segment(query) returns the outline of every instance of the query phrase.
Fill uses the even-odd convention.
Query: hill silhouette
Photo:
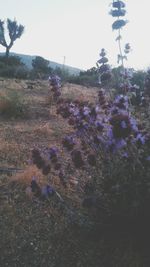
[[[32,60],[35,59],[36,55],[30,55],[20,54],[12,52],[11,51],[10,56],[16,56],[20,57],[22,62],[30,69],[32,69]],[[77,75],[81,72],[79,71],[83,71],[83,70],[71,66],[65,65],[65,69],[69,72],[70,75]],[[49,65],[52,69],[59,68],[63,68],[64,66],[64,65],[53,61],[49,61]],[[2,56],[6,53],[0,53],[0,56]]]

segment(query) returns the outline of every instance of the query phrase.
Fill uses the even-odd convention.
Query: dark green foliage
[[[113,89],[114,87],[117,91],[117,93],[121,93],[119,91],[121,80],[120,72],[122,68],[123,67],[115,67],[117,68],[113,68],[112,71],[112,84],[111,84]]]
[[[49,61],[43,58],[44,57],[37,56],[35,57],[37,58],[33,59],[32,64],[33,69],[36,71],[44,73],[44,72],[48,72],[49,65]]]
[[[108,218],[112,217],[111,218],[115,220],[113,223],[119,226],[130,227],[128,226],[132,226],[126,223],[134,223],[137,219],[137,225],[139,219],[144,223],[144,219],[140,218],[142,216],[149,218],[150,222],[149,207],[150,196],[149,191],[149,168],[144,167],[141,162],[138,156],[138,151],[134,148],[130,148],[131,158],[127,159],[122,159],[115,155],[110,159],[109,164],[107,162],[103,162],[103,168],[105,179],[102,180],[101,186],[103,197],[104,195],[103,202]]]
[[[31,76],[33,76],[33,78],[45,78],[45,76],[48,76],[52,71],[52,70],[49,65],[49,61],[43,58],[44,57],[36,56],[35,59],[32,60],[32,65],[33,69],[31,73]]]
[[[140,71],[135,71],[133,72],[133,76],[131,80],[131,81],[134,86],[135,83],[138,87],[139,85],[140,90],[143,91],[144,91],[144,83],[146,75],[146,72],[142,70],[138,70]]]
[[[71,76],[68,78],[68,82],[82,85],[87,86],[98,86],[98,81],[97,83],[98,75],[97,68],[94,67],[86,71],[81,71],[79,75],[77,76]]]
[[[20,38],[23,33],[24,29],[24,26],[20,24],[21,25],[18,25],[16,20],[13,21],[9,19],[7,19],[7,27],[9,32],[9,36],[12,42],[13,42],[18,38]]]
[[[70,79],[71,75],[69,73],[68,67],[67,69],[66,67],[62,65],[62,67],[55,67],[55,70],[54,68],[53,73],[59,76],[63,81],[64,82],[66,82]]]
[[[1,77],[14,78],[26,79],[28,77],[29,73],[28,69],[27,68],[22,62],[20,58],[15,56],[9,56],[8,58],[4,56],[0,56],[0,75]]]
[[[7,28],[10,40],[9,42],[6,41],[5,34],[4,21],[0,20],[0,44],[6,48],[6,57],[10,56],[9,55],[9,52],[11,48],[16,40],[16,39],[20,38],[24,31],[24,26],[20,24],[21,25],[18,25],[16,20],[13,20],[13,21],[9,19],[7,19]]]
[[[38,56],[36,56],[35,59],[32,60],[32,65],[33,69],[31,71],[31,78],[47,78],[49,75],[54,74],[55,74],[61,77],[62,80],[63,78],[63,81],[67,81],[70,75],[68,69],[64,67],[55,67],[54,69],[50,66],[50,62],[42,57]]]
[[[16,56],[11,56],[8,58],[7,58],[4,56],[0,56],[0,62],[1,66],[3,63],[3,65],[16,66],[24,66],[24,65],[20,58]]]
[[[145,86],[145,82],[146,72],[142,70],[137,71],[133,69],[131,81],[131,85],[133,86],[135,85],[139,87],[140,91],[144,91]],[[120,73],[122,69],[122,67],[120,66],[116,68],[113,68],[112,71],[112,76],[111,85],[113,89],[115,89],[117,94],[120,93],[121,93],[120,86],[120,85],[122,81],[122,77],[121,79]],[[132,92],[132,89],[131,90]]]
[[[148,69],[146,74],[145,77],[145,84],[144,82],[145,86],[145,91],[148,96],[150,96],[150,69]]]

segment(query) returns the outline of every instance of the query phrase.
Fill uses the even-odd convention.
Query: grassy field
[[[0,79],[0,96],[14,90],[19,93],[25,104],[25,111],[21,117],[17,117],[0,115],[0,168],[20,168],[21,172],[10,174],[3,172],[0,173],[0,266],[17,267],[102,267],[146,267],[150,266],[149,259],[149,251],[138,241],[133,240],[130,235],[113,233],[109,231],[105,233],[96,229],[89,230],[84,227],[82,221],[75,221],[74,217],[78,209],[76,209],[80,204],[81,199],[77,195],[73,185],[66,189],[62,188],[57,178],[51,181],[66,201],[67,204],[60,202],[56,196],[51,199],[44,202],[31,198],[26,194],[26,189],[33,175],[41,176],[41,172],[28,164],[31,157],[31,150],[35,147],[43,148],[48,146],[56,146],[61,147],[61,140],[64,135],[72,130],[64,119],[56,114],[55,106],[52,106],[49,100],[49,86],[47,81],[34,81],[6,80]],[[95,88],[88,88],[69,84],[65,84],[62,89],[64,98],[89,100],[90,102],[95,101],[97,96]]]

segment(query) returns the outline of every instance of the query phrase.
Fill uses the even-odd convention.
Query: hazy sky
[[[16,18],[17,21],[25,26],[25,31],[21,38],[17,40],[11,50],[12,52],[16,52],[24,54],[38,55],[56,62],[63,63],[65,55],[65,64],[84,69],[87,69],[93,67],[98,59],[101,48],[105,48],[111,65],[117,66],[117,60],[118,48],[116,40],[117,32],[112,30],[111,26],[114,20],[109,14],[111,0],[0,0],[0,19],[3,20],[8,18],[12,19]],[[150,23],[150,0],[144,0],[140,1],[134,0],[125,0],[127,13],[126,18],[129,22],[122,31],[123,40],[123,44],[129,42],[132,48],[132,51],[128,57],[127,66],[131,66],[138,70],[150,66],[150,35],[149,31]],[[0,52],[4,51],[4,47],[0,46]]]

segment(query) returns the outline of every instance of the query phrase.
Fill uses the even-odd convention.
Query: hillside
[[[30,157],[31,149],[35,146],[42,147],[59,145],[62,136],[71,131],[65,120],[56,115],[54,106],[51,107],[47,102],[47,98],[49,90],[49,86],[47,81],[32,81],[32,89],[28,88],[31,81],[8,79],[0,81],[0,93],[9,90],[15,90],[22,95],[28,106],[27,118],[13,120],[8,118],[1,118],[0,125],[0,155],[1,167],[16,167],[25,169],[26,181],[22,183],[21,180],[17,182],[11,176],[0,173],[1,178],[0,181],[1,197],[0,214],[1,221],[0,226],[1,250],[2,256],[0,260],[0,266],[30,266],[28,267],[47,266],[59,267],[80,266],[87,267],[87,261],[93,262],[93,254],[96,259],[90,267],[98,266],[96,255],[98,248],[90,242],[84,247],[84,238],[76,228],[73,230],[66,226],[65,216],[68,212],[67,208],[62,205],[55,197],[49,202],[37,203],[27,197],[26,190],[32,170],[28,163]],[[79,97],[83,99],[95,99],[96,95],[95,89],[88,90],[89,88],[67,84],[63,88],[63,97],[75,99]],[[70,190],[64,190],[61,184],[56,186],[64,192],[61,196],[65,197],[70,195],[75,197],[75,191],[73,185]],[[96,252],[90,253],[93,246],[96,248]],[[19,173],[21,178],[24,173]],[[85,255],[89,255],[88,260]]]
[[[15,53],[11,52],[13,53],[10,53],[10,55],[15,56],[17,56],[21,58],[23,63],[30,69],[32,68],[32,60],[37,56],[35,55],[27,55]],[[69,74],[74,75],[78,75],[80,71],[84,71],[83,70],[70,66],[66,65],[65,67],[67,71],[68,69]],[[64,67],[62,66],[64,65],[56,62],[50,61],[49,62],[49,66],[54,69],[59,67],[60,68]],[[4,55],[4,53],[0,53],[0,55]]]
[[[59,116],[57,108],[51,97],[49,84],[47,80],[38,80],[0,79],[0,111],[5,110],[0,116],[0,188],[1,192],[0,199],[0,227],[1,253],[0,266],[5,267],[40,267],[44,266],[49,267],[117,267],[146,267],[150,266],[149,248],[150,244],[149,233],[149,221],[141,212],[140,217],[144,222],[144,226],[138,217],[130,217],[137,219],[131,221],[125,216],[118,217],[123,208],[129,203],[130,207],[137,210],[136,201],[132,207],[129,202],[131,197],[138,196],[144,205],[149,212],[149,203],[143,202],[145,186],[137,180],[138,174],[144,169],[142,164],[133,168],[134,160],[123,157],[121,162],[116,156],[116,151],[112,155],[108,154],[104,161],[101,155],[97,170],[95,165],[86,172],[85,168],[74,170],[70,160],[68,150],[62,148],[62,140],[74,132],[74,125],[68,123],[68,116]],[[68,114],[64,103],[70,103],[70,108],[80,101],[92,108],[92,119],[95,115],[92,106],[97,102],[99,89],[66,83],[62,87],[61,96],[64,102],[59,102],[65,112],[64,115]],[[43,173],[39,156],[35,166],[32,162],[33,148],[43,151],[42,157],[47,156],[47,148],[58,149],[58,157],[51,158],[50,173]],[[98,189],[103,185],[111,194],[114,201],[107,201],[103,202],[103,198],[99,198],[98,207],[94,199],[94,205],[83,206],[83,199],[90,200],[88,196],[93,196],[95,183],[89,182],[97,178],[98,183],[96,185]],[[42,198],[37,191],[30,190],[31,181],[36,178],[40,186],[49,184],[55,189],[55,193],[50,194],[48,198]],[[145,124],[149,123],[149,106],[136,109],[136,117]],[[107,206],[116,203],[119,197],[119,209],[115,209],[115,216],[108,215],[109,221],[103,220]],[[5,115],[12,107],[19,107],[18,112],[21,111],[19,103],[24,103],[24,113],[19,117],[13,117],[15,109],[11,109],[10,117]],[[60,163],[66,168],[65,180],[60,179],[59,172]],[[149,165],[145,165],[144,175],[141,175],[142,181],[147,178],[149,187]],[[105,166],[107,175],[110,170],[113,176],[100,176]],[[136,174],[133,178],[129,175],[128,169]],[[143,144],[139,143],[140,151],[144,151]],[[92,132],[92,127],[87,130],[95,136],[96,131]],[[130,178],[132,187],[129,189],[128,177]],[[102,131],[102,124],[96,125],[100,126],[98,134]],[[124,188],[121,195],[117,188]],[[122,187],[118,187],[119,175]],[[106,115],[106,109],[100,115]],[[135,153],[135,161],[138,157],[138,153]],[[136,189],[136,194],[132,194],[132,190]],[[130,216],[138,216],[132,212]],[[93,139],[88,139],[91,145]],[[114,177],[114,183],[109,181]],[[76,148],[80,147],[77,141]],[[112,191],[109,191],[109,184]],[[98,196],[106,197],[99,194]],[[86,155],[85,145],[84,150]]]

